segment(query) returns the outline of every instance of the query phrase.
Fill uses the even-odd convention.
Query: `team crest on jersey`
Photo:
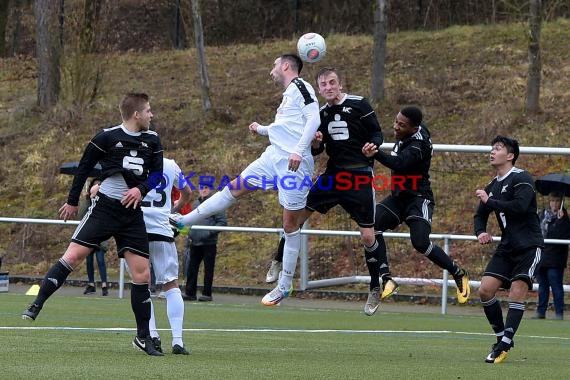
[[[507,184],[503,186],[501,192],[501,194],[507,192],[507,188],[509,185]]]
[[[352,110],[352,107],[343,107],[342,110],[343,113],[348,113],[350,114]]]
[[[146,144],[143,140],[141,143],[142,147],[147,148],[148,148],[148,144]]]

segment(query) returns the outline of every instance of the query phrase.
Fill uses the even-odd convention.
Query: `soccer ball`
[[[306,33],[299,38],[297,45],[298,54],[303,61],[310,63],[314,63],[319,61],[325,56],[326,52],[326,46],[325,39],[320,35],[316,33]]]

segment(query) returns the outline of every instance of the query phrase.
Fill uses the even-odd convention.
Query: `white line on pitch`
[[[467,335],[488,336],[495,335],[488,333],[466,332],[457,332],[446,330],[418,330],[412,331],[408,330],[404,331],[396,330],[361,330],[339,329],[279,329],[257,328],[244,328],[240,329],[220,328],[193,328],[189,329],[183,329],[183,331],[190,332],[237,332],[246,333],[250,332],[255,333],[326,333],[361,334],[400,334],[405,335],[450,334]],[[37,330],[78,331],[124,331],[126,332],[137,331],[133,328],[91,328],[75,327],[45,326],[14,326],[10,327],[4,326],[0,326],[0,330]],[[570,340],[570,337],[547,336],[529,335],[516,335],[519,337],[542,339]],[[170,331],[170,329],[156,329],[159,331]]]

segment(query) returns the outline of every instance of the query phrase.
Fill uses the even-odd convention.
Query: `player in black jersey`
[[[314,211],[324,214],[337,205],[343,207],[358,225],[367,265],[371,277],[369,298],[364,309],[366,315],[373,315],[378,308],[381,290],[379,275],[380,271],[379,266],[378,246],[374,234],[374,216],[375,194],[372,184],[373,172],[373,159],[364,156],[360,148],[367,142],[377,147],[383,143],[382,132],[374,111],[368,101],[363,97],[342,92],[342,78],[337,69],[327,67],[320,70],[316,76],[319,93],[327,102],[320,109],[320,125],[312,152],[314,156],[325,151],[329,157],[325,171],[318,178],[309,192],[302,222],[308,219]],[[272,263],[275,267],[282,259],[282,241],[280,243],[277,255]],[[268,272],[268,279],[275,282],[277,273],[273,276]],[[385,277],[384,282],[394,280]],[[270,272],[279,272],[274,267]],[[394,283],[393,290],[398,286]]]
[[[117,244],[118,256],[127,260],[132,279],[131,294],[131,304],[135,317],[138,335],[134,338],[133,345],[150,355],[161,356],[162,354],[154,349],[149,331],[149,323],[151,308],[148,284],[150,278],[149,269],[149,250],[146,229],[140,204],[144,196],[150,191],[153,178],[149,178],[149,173],[163,173],[163,152],[160,140],[157,134],[149,129],[152,116],[148,95],[140,93],[130,93],[125,96],[120,105],[122,124],[101,131],[88,144],[80,161],[67,201],[59,210],[60,217],[65,220],[73,218],[77,213],[80,194],[90,171],[99,162],[102,168],[101,183],[99,191],[93,199],[92,204],[78,226],[65,253],[47,273],[41,285],[38,295],[34,301],[22,314],[22,319],[35,320],[47,299],[62,286],[68,276],[86,257],[95,248],[103,241],[113,236]]]
[[[377,204],[376,209],[375,228],[377,239],[381,249],[381,275],[389,273],[389,269],[386,256],[386,246],[382,233],[388,229],[393,229],[404,222],[409,226],[412,245],[418,251],[423,254],[432,262],[451,273],[457,285],[457,299],[460,304],[466,303],[470,294],[470,289],[468,273],[457,265],[441,248],[430,241],[431,225],[433,212],[435,205],[434,199],[429,178],[429,172],[433,150],[429,131],[422,123],[423,115],[420,109],[412,106],[402,108],[395,118],[393,128],[396,141],[390,154],[385,153],[368,143],[362,149],[363,153],[369,157],[373,157],[385,166],[392,170],[391,174],[392,190],[390,195]]]
[[[480,201],[474,220],[475,234],[482,245],[492,243],[492,237],[486,230],[489,214],[494,212],[501,231],[501,240],[482,277],[479,293],[485,314],[497,338],[497,342],[493,346],[485,361],[489,363],[501,363],[507,356],[508,352],[514,345],[513,338],[521,322],[525,307],[525,301],[528,291],[532,289],[533,278],[541,259],[541,249],[544,245],[537,210],[536,196],[533,179],[529,173],[514,166],[519,154],[519,143],[510,137],[498,136],[491,143],[492,147],[490,157],[491,166],[496,170],[496,177],[483,189],[476,190],[475,194]],[[509,289],[509,306],[505,322],[503,321],[502,308],[495,295],[500,288]]]

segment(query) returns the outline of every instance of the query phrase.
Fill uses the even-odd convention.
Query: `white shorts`
[[[149,248],[150,258],[157,284],[164,284],[178,279],[179,267],[178,256],[175,243],[173,242],[157,241],[149,241]]]
[[[275,147],[270,144],[261,156],[244,169],[240,176],[250,187],[265,190],[273,189],[277,188],[278,192],[279,203],[286,209],[291,211],[300,210],[305,207],[308,193],[312,185],[312,178],[314,171],[314,162],[312,156],[304,156],[298,169],[296,172],[288,170],[288,162],[290,154]]]

